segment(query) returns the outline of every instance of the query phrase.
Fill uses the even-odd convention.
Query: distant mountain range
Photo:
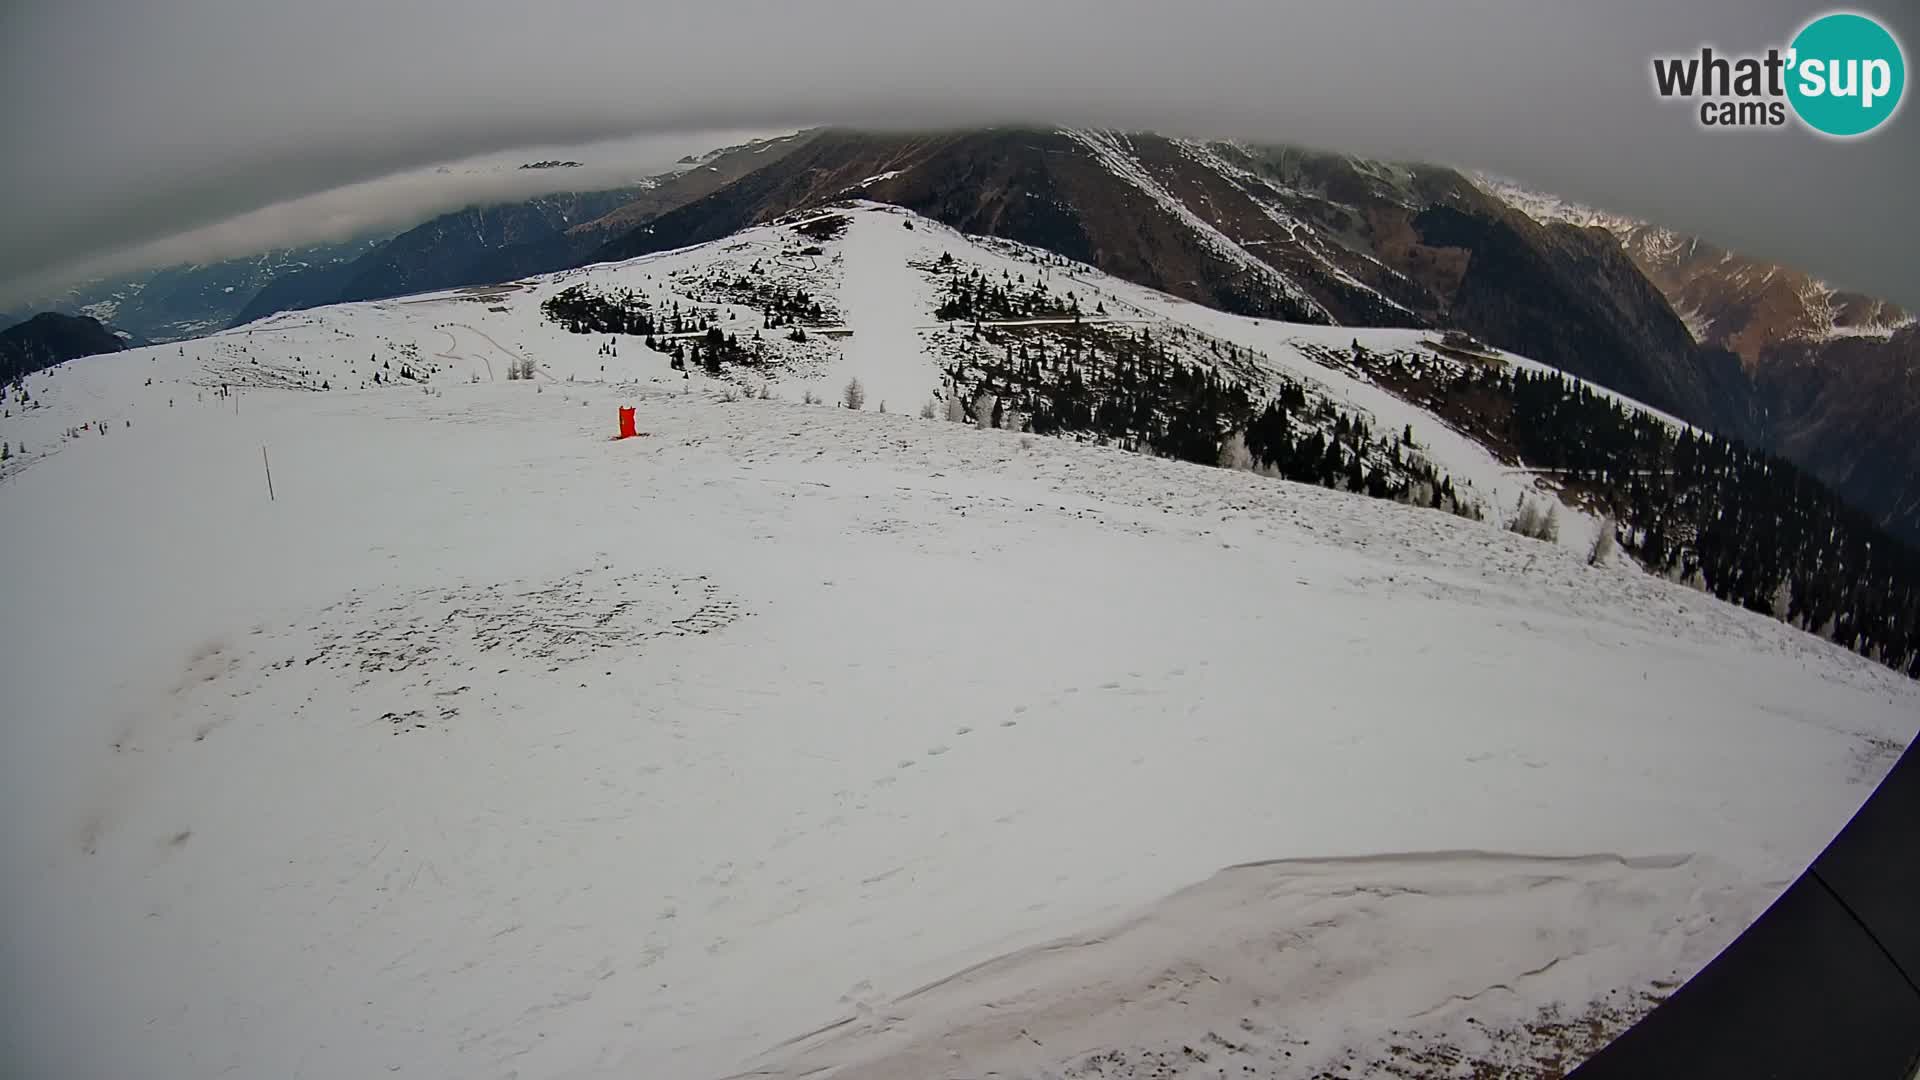
[[[473,207],[436,217],[385,242],[352,261],[313,268],[279,277],[265,286],[230,321],[238,326],[281,311],[304,309],[333,303],[378,299],[457,286],[486,283],[521,275],[511,272],[517,255],[529,251],[547,252],[570,226],[593,219],[637,197],[645,187],[632,187],[600,192],[555,194],[499,206]],[[565,262],[564,251],[553,256]]]
[[[1699,426],[1779,453],[1809,469],[1898,535],[1920,538],[1920,364],[1920,333],[1911,314],[1872,297],[1836,291],[1800,272],[1725,251],[1687,235],[1447,167],[1383,162],[1293,148],[1104,131],[1008,128],[915,135],[826,129],[720,149],[639,185],[607,191],[560,194],[445,214],[392,238],[159,272],[55,306],[87,310],[135,334],[160,341],[289,310],[502,281],[705,242],[803,208],[859,197],[900,205],[965,231],[1030,243],[1156,289],[1231,312],[1320,324],[1455,328],[1622,392]]]
[[[600,248],[594,259],[616,259],[708,240],[809,204],[855,194],[904,206],[956,227],[1035,244],[1139,283],[1233,312],[1315,323],[1385,326],[1459,326],[1501,346],[1536,356],[1552,356],[1560,367],[1713,427],[1745,433],[1747,409],[1737,402],[1738,358],[1697,345],[1659,292],[1612,240],[1579,229],[1540,225],[1451,169],[1370,162],[1341,155],[1106,132],[997,130],[927,137],[832,132],[724,190],[659,217]]]
[[[14,324],[41,310],[92,316],[142,341],[167,342],[203,335],[278,312],[355,299],[376,299],[425,290],[491,282],[572,264],[639,219],[707,193],[782,154],[792,141],[772,138],[724,148],[681,161],[673,171],[624,187],[603,191],[562,193],[448,213],[400,234],[378,233],[335,244],[318,244],[207,263],[184,264],[91,280],[34,299],[12,315],[0,315],[0,326]],[[523,163],[517,169],[570,171],[583,163],[557,159]]]
[[[1664,294],[1700,342],[1738,355],[1745,378],[1737,389],[1751,413],[1747,436],[1813,471],[1858,506],[1910,538],[1920,535],[1920,441],[1912,437],[1920,428],[1920,327],[1911,311],[1863,294],[1841,291],[1790,267],[1744,256],[1683,233],[1489,180],[1487,186],[1535,218],[1601,230],[1614,237],[1642,273]]]
[[[8,384],[22,377],[67,361],[93,355],[120,351],[129,347],[129,343],[92,317],[45,312],[0,331],[0,385]]]
[[[1707,429],[1780,453],[1805,466],[1897,534],[1920,541],[1920,443],[1909,437],[1920,417],[1920,372],[1911,317],[1890,304],[1826,289],[1810,279],[1638,223],[1602,229],[1521,190],[1441,167],[1388,163],[1308,150],[1102,131],[996,129],[924,136],[831,131],[721,190],[640,223],[594,252],[593,261],[618,259],[710,240],[809,205],[857,196],[901,205],[966,231],[1028,242],[1151,287],[1232,312],[1318,323],[1457,328],[1634,397]]]
[[[811,136],[798,135],[724,148],[682,164],[682,168],[636,185],[605,191],[559,193],[504,205],[472,207],[436,217],[373,248],[350,262],[325,265],[282,276],[265,285],[230,321],[240,326],[278,312],[496,282],[579,265],[614,236],[655,215],[711,193],[790,152]]]
[[[278,250],[210,263],[183,264],[84,282],[32,301],[31,308],[93,317],[146,341],[167,342],[207,334],[226,327],[259,290],[289,275],[345,265],[388,239],[382,234],[339,243]]]

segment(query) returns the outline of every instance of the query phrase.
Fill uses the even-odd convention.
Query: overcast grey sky
[[[1875,136],[1846,143],[1794,129],[1720,135],[1698,131],[1686,106],[1654,99],[1648,58],[1713,45],[1745,51],[1782,43],[1822,6],[1767,0],[1430,0],[1287,3],[1282,0],[975,0],[935,4],[881,0],[714,0],[668,4],[540,0],[0,0],[0,200],[0,289],[13,292],[53,271],[349,184],[470,155],[639,134],[700,137],[717,129],[794,127],[817,123],[914,128],[1001,122],[1097,124],[1290,142],[1486,169],[1593,204],[1670,224],[1920,308],[1912,192],[1920,181],[1920,121],[1911,107]],[[1866,5],[1909,44],[1920,39],[1920,3]]]
[[[35,270],[19,278],[13,293],[34,302],[47,299],[73,280],[90,280],[145,268],[235,258],[275,249],[370,237],[404,229],[442,212],[463,206],[517,200],[561,190],[610,190],[677,168],[680,159],[756,139],[792,133],[786,130],[730,130],[636,137],[564,146],[532,146],[403,171],[292,198],[128,248],[121,247],[68,264],[68,269]],[[578,161],[578,168],[526,170],[522,163],[551,160]],[[8,288],[0,283],[0,301],[9,301]]]

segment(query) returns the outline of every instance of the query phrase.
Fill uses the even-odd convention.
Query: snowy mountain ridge
[[[29,453],[1,467],[0,684],[8,688],[7,754],[0,755],[0,901],[19,918],[8,961],[37,991],[8,1001],[7,1055],[52,1075],[825,1076],[1272,1077],[1578,1060],[1714,955],[1822,847],[1911,737],[1920,684],[1790,626],[1612,560],[1590,566],[1577,507],[1553,544],[1497,527],[1542,482],[1384,385],[1423,364],[1534,366],[1510,354],[1450,347],[1421,331],[1311,327],[1222,314],[1011,242],[973,239],[900,209],[864,203],[811,211],[694,247],[517,282],[284,314],[200,340],[85,359],[31,376],[0,418],[0,439]],[[1124,449],[1125,438],[1042,437],[991,423],[1026,372],[1092,384],[1144,366],[1208,392],[1299,393],[1312,437],[1360,422],[1393,443],[1369,469],[1431,461],[1489,520]],[[616,408],[636,409],[640,438],[612,440]]]
[[[1886,338],[1915,323],[1915,317],[1891,305],[1842,292],[1824,281],[1726,251],[1675,230],[1528,188],[1516,182],[1485,173],[1474,173],[1473,180],[1490,192],[1541,223],[1563,222],[1581,227],[1599,227],[1614,235],[1638,263],[1652,271],[1658,283],[1660,268],[1679,268],[1698,258],[1725,268],[1716,287],[1759,294],[1778,280],[1798,297],[1796,319],[1782,327],[1777,336],[1814,342],[1847,337]],[[1715,341],[1718,334],[1713,320],[1689,321],[1698,341]],[[1738,326],[1719,333],[1737,334]]]
[[[1031,277],[1077,295],[1083,314],[1039,319],[986,319],[986,327],[1044,347],[1056,337],[1096,329],[1160,335],[1191,365],[1217,366],[1221,344],[1247,355],[1238,373],[1269,395],[1286,379],[1376,432],[1414,431],[1413,447],[1459,481],[1494,524],[1505,523],[1523,500],[1551,498],[1534,471],[1508,466],[1468,437],[1389,391],[1345,360],[1355,343],[1376,354],[1428,355],[1434,336],[1420,331],[1336,328],[1239,318],[1168,297],[1013,241],[972,238],[897,208],[857,201],[844,210],[802,213],[707,245],[494,286],[279,314],[242,328],[145,352],[161,379],[193,385],[373,387],[372,378],[418,384],[503,379],[514,358],[539,355],[539,377],[546,380],[644,378],[660,384],[682,379],[661,356],[627,340],[618,363],[599,353],[600,339],[566,332],[541,310],[546,301],[577,287],[598,295],[638,294],[654,311],[712,309],[721,332],[748,340],[759,361],[714,374],[739,393],[838,400],[848,379],[861,379],[872,407],[911,412],[931,403],[945,416],[950,364],[999,350],[969,333],[971,323],[936,319],[941,258],[1000,280]],[[832,325],[805,342],[764,326],[765,301],[785,293],[827,298],[852,333],[836,341]],[[39,423],[15,428],[16,438],[51,453],[61,445],[51,412],[33,412]],[[1563,543],[1582,550],[1590,546],[1597,521],[1567,507]],[[814,243],[803,229],[824,217],[840,222],[847,236]],[[1499,362],[1529,370],[1547,370],[1525,359],[1493,351]],[[123,406],[91,418],[111,425],[131,417]],[[1589,389],[1652,415],[1662,415],[1590,384]],[[683,344],[699,345],[703,329],[681,335]],[[29,383],[43,406],[58,399]],[[78,368],[46,383],[56,391]],[[89,419],[62,414],[62,428]]]
[[[224,328],[247,301],[269,282],[310,268],[345,265],[386,239],[381,235],[342,242],[268,251],[216,262],[195,262],[79,282],[56,293],[22,302],[28,307],[73,311],[115,324],[148,341],[168,342],[206,334]]]

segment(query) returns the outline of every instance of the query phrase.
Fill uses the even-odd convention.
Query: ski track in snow
[[[861,379],[870,409],[878,409],[884,401],[891,410],[912,412],[920,407],[938,381],[938,369],[930,363],[918,362],[925,354],[918,331],[933,303],[932,291],[919,274],[904,270],[908,261],[929,247],[921,230],[904,228],[907,215],[880,212],[853,215],[844,249],[847,253],[843,291],[848,308],[848,321],[856,330],[844,343],[844,369],[847,377]],[[842,386],[821,387],[818,394],[827,401],[838,400]]]
[[[871,211],[832,244],[852,334],[802,386],[862,379],[890,417],[775,401],[724,401],[633,343],[616,359],[539,321],[538,301],[581,278],[661,290],[703,252],[677,252],[503,288],[301,313],[197,343],[94,358],[30,381],[45,407],[9,421],[8,434],[59,447],[0,485],[6,754],[0,756],[0,900],[8,910],[5,1053],[54,1075],[285,1076],[927,1075],[1145,1076],[1210,1034],[1242,1047],[1185,1074],[1311,1075],[1310,1064],[1411,1031],[1458,1043],[1485,1026],[1691,974],[1820,850],[1912,736],[1920,689],[1861,657],[1696,592],[1445,514],[1090,446],[912,418],[939,369],[920,352],[931,287],[899,261],[964,242],[897,211]],[[299,366],[334,373],[407,341],[455,362],[439,392],[245,390],[241,409],[196,397],[202,356],[247,342],[275,385]],[[1285,346],[1325,332],[1222,316],[1097,279],[1110,310],[1164,310],[1295,365],[1388,422],[1424,415]],[[541,382],[466,383],[519,352],[541,360]],[[766,258],[787,241],[766,228],[703,250]],[[645,439],[608,440],[620,404],[636,405]],[[1479,460],[1414,420],[1456,474]],[[54,443],[56,429],[98,417],[111,433]],[[260,446],[271,446],[277,501],[266,499]]]

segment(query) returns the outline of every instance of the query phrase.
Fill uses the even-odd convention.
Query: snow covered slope
[[[44,1075],[715,1077],[727,1075],[1308,1076],[1332,1065],[1530,1055],[1546,1030],[1611,1031],[1735,935],[1840,826],[1912,735],[1920,686],[1801,632],[1673,585],[1444,513],[1074,442],[916,418],[968,335],[931,317],[943,271],[885,272],[950,253],[991,273],[1045,275],[1121,326],[1239,342],[1232,364],[1299,375],[1391,426],[1393,400],[1315,359],[1300,328],[1217,317],[884,210],[857,209],[838,239],[770,225],[708,247],[497,288],[306,312],[200,341],[80,361],[29,380],[31,409],[10,401],[0,437],[30,453],[0,487],[1,878],[4,1056]],[[633,339],[567,333],[540,305],[578,285],[645,294],[654,313],[702,305],[769,360],[744,383],[675,371]],[[747,297],[801,291],[851,337],[789,341]],[[1416,417],[1416,433],[1450,469],[1490,486],[1520,482]],[[866,413],[797,402],[857,376],[869,386]],[[646,438],[611,442],[615,407],[630,404]],[[536,378],[507,382],[508,364],[528,356]]]
[[[1002,344],[935,316],[946,280],[958,272],[1019,289],[1046,284],[1056,299],[1071,294],[1082,315],[985,319],[986,328],[1057,354],[1089,331],[1152,337],[1189,365],[1219,369],[1269,395],[1287,380],[1376,432],[1414,431],[1414,449],[1454,479],[1491,522],[1501,523],[1542,490],[1540,477],[1501,461],[1476,442],[1383,388],[1352,364],[1352,348],[1433,361],[1432,334],[1409,330],[1333,328],[1233,316],[1120,280],[1022,244],[969,237],[895,207],[855,202],[844,209],[800,215],[698,247],[500,285],[284,314],[223,334],[60,371],[28,383],[29,394],[63,406],[0,421],[0,437],[39,455],[62,447],[72,426],[94,420],[112,429],[162,410],[198,406],[218,387],[297,386],[335,390],[371,387],[375,378],[420,388],[505,380],[515,360],[534,359],[541,383],[635,379],[650,385],[711,385],[699,370],[685,376],[633,337],[571,333],[542,310],[545,302],[570,291],[643,306],[659,319],[685,315],[678,327],[713,326],[743,343],[758,359],[720,373],[736,393],[838,401],[849,378],[862,380],[869,410],[945,412],[953,364],[999,358]],[[796,342],[788,325],[768,326],[767,314],[797,296],[822,305],[820,317],[800,320],[814,335]],[[1568,509],[1561,543],[1585,551],[1599,521]],[[667,336],[679,347],[701,344],[703,329],[684,329]],[[1526,359],[1496,352],[1502,363],[1539,368]]]

